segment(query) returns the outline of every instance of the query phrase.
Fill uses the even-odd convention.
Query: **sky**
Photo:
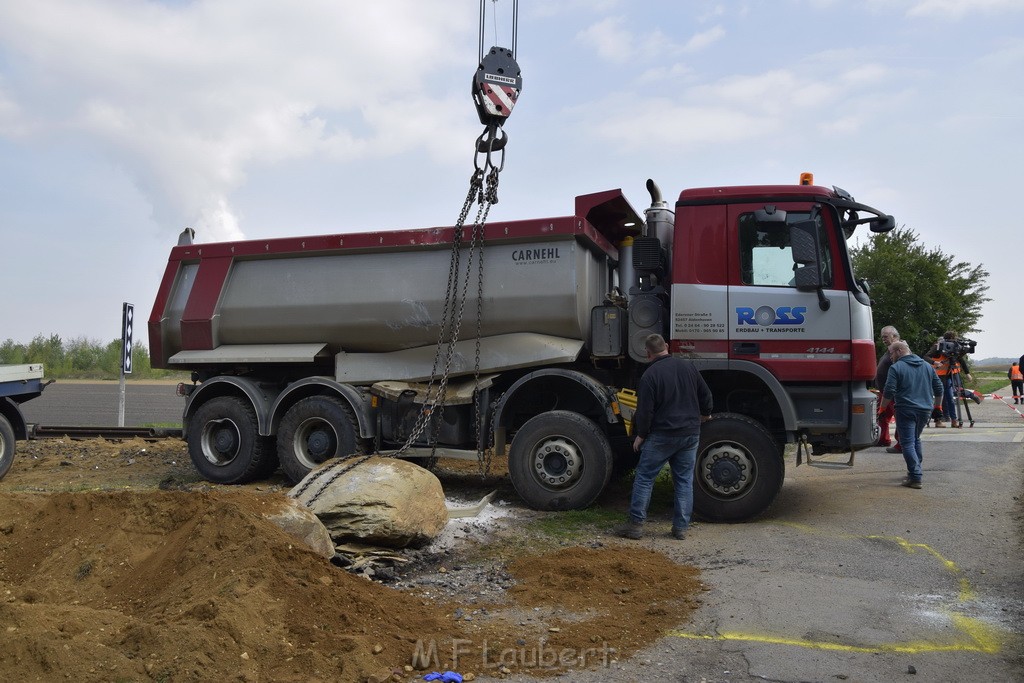
[[[0,3],[0,338],[27,344],[36,335],[107,342],[120,336],[122,302],[133,302],[137,321],[148,320],[170,249],[186,225],[204,242],[453,225],[464,201],[480,126],[469,88],[479,59],[477,0],[36,0]],[[1023,354],[1024,251],[1014,205],[1024,174],[1024,0],[523,0],[519,8],[517,57],[524,88],[505,130],[510,138],[493,221],[569,215],[576,195],[621,188],[638,211],[650,204],[645,180],[653,178],[670,201],[687,187],[796,183],[801,172],[814,172],[816,184],[843,188],[916,232],[922,242],[989,271],[990,301],[982,309],[976,359]],[[486,0],[485,45],[511,46],[511,0]],[[136,325],[135,339],[148,345],[144,325]]]

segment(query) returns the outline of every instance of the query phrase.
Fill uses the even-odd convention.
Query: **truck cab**
[[[673,352],[693,360],[712,389],[719,424],[708,426],[698,461],[696,503],[705,513],[721,518],[736,518],[766,507],[781,485],[784,472],[778,453],[787,442],[804,445],[814,453],[849,452],[875,444],[878,435],[874,394],[867,389],[876,367],[869,296],[853,275],[846,241],[863,222],[877,233],[893,228],[893,218],[855,201],[847,192],[813,185],[807,177],[798,185],[698,188],[681,191],[673,213],[653,189],[645,239],[661,245],[666,259],[634,258],[634,267],[654,284],[630,288],[631,321],[631,355],[640,362],[639,342],[647,333],[665,330]],[[746,444],[724,436],[739,429],[749,432]],[[724,446],[718,449],[706,443],[720,433]]]

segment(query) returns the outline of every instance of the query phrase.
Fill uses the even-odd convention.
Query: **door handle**
[[[737,342],[733,344],[733,353],[737,355],[757,355],[760,351],[760,344],[756,342]]]

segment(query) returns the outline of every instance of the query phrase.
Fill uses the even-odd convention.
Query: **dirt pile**
[[[451,669],[484,677],[515,670],[548,673],[578,667],[595,667],[625,657],[686,620],[700,586],[692,569],[676,565],[660,554],[631,546],[570,547],[539,555],[524,554],[507,565],[508,588],[482,602],[381,585],[343,571],[302,548],[263,516],[279,506],[283,495],[270,486],[180,490],[149,489],[42,493],[43,466],[16,462],[11,475],[0,484],[0,620],[5,645],[0,650],[0,675],[4,680],[323,681],[412,680],[423,673],[404,668],[415,661],[428,671]],[[70,455],[38,452],[29,455],[36,463],[49,462],[54,472],[84,475],[59,480],[58,488],[98,470],[127,471],[132,448],[80,449]],[[148,461],[147,481],[160,476],[158,462],[180,481],[177,456],[163,455]],[[443,571],[449,555],[419,570]]]

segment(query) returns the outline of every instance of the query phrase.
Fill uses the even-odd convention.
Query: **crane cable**
[[[472,84],[472,96],[484,130],[475,142],[474,167],[467,195],[454,228],[446,290],[434,359],[422,407],[405,442],[397,450],[381,453],[339,455],[335,463],[318,471],[289,494],[297,499],[316,482],[321,485],[304,503],[309,508],[334,481],[373,456],[399,457],[413,447],[429,426],[431,452],[427,467],[435,464],[438,437],[447,396],[447,386],[463,321],[469,281],[475,262],[477,286],[476,326],[474,380],[474,431],[480,475],[486,477],[490,468],[490,450],[494,429],[492,423],[490,443],[485,446],[480,430],[481,400],[479,385],[483,308],[483,250],[486,221],[492,206],[498,203],[499,174],[503,170],[508,136],[502,131],[523,87],[521,73],[515,58],[517,40],[518,0],[512,1],[512,49],[494,46],[484,54],[484,31],[486,20],[486,0],[480,0],[479,63]],[[462,268],[463,249],[465,245],[465,223],[474,205],[478,207],[471,229],[464,274]]]

